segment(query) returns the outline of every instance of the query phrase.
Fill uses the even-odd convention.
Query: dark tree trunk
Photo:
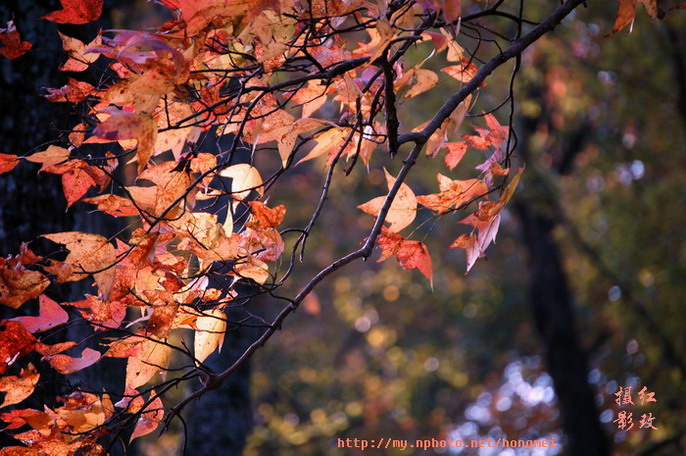
[[[588,119],[582,118],[574,131],[556,131],[544,92],[546,88],[534,82],[524,88],[527,97],[541,106],[541,114],[535,117],[523,117],[519,128],[521,148],[517,149],[529,167],[524,175],[524,187],[515,198],[514,209],[522,223],[529,264],[529,298],[536,328],[543,341],[547,369],[553,380],[562,419],[562,429],[568,440],[567,455],[572,456],[610,456],[611,444],[601,424],[592,386],[588,382],[588,354],[579,341],[574,300],[564,268],[559,244],[553,233],[563,219],[555,184],[555,177],[573,172],[575,158],[585,145],[592,127]],[[534,147],[533,134],[544,128],[556,139],[554,144],[546,144],[546,156]],[[536,64],[544,71],[547,63],[542,61]]]
[[[243,454],[247,436],[251,432],[253,425],[252,409],[250,398],[250,361],[248,360],[240,369],[228,377],[217,389],[210,391],[197,400],[188,411],[186,435],[184,449],[185,455],[200,456],[239,456]],[[220,372],[232,365],[260,335],[260,330],[231,322],[238,322],[250,320],[250,312],[259,311],[260,297],[244,298],[255,293],[248,287],[237,287],[238,297],[233,300],[234,305],[224,310],[229,323],[221,353],[214,353],[203,363],[215,372]],[[225,137],[218,141],[202,141],[204,150],[217,153],[231,148],[232,137]],[[222,270],[211,279],[212,286],[221,289],[233,289],[232,282],[227,270]],[[246,163],[250,160],[249,149],[244,150],[240,148],[232,163],[240,162]],[[209,206],[205,210],[212,211],[215,207]],[[218,215],[223,222],[224,213]],[[197,383],[193,387],[198,389],[201,385]]]
[[[42,87],[55,87],[65,80],[57,71],[62,58],[61,47],[55,24],[37,19],[59,5],[58,1],[4,1],[0,7],[0,18],[3,28],[7,21],[13,18],[22,38],[33,43],[33,49],[23,56],[15,60],[0,59],[0,106],[4,107],[0,125],[0,153],[22,155],[58,138],[57,128],[68,128],[64,121],[69,119],[69,109],[63,104],[50,103],[37,95]],[[58,177],[51,175],[36,176],[36,165],[22,163],[11,172],[0,176],[0,187],[4,191],[0,203],[0,252],[4,255],[18,252],[21,242],[29,241],[44,233],[54,232],[69,227],[72,222],[72,213],[65,213],[66,204],[62,195]]]
[[[241,369],[227,378],[219,388],[206,394],[195,403],[189,412],[185,454],[195,456],[242,456],[247,436],[252,428],[252,412],[250,398],[250,368],[248,362]],[[255,338],[250,336],[253,332],[241,327],[237,331],[227,333],[222,353],[211,356],[206,364],[215,371],[220,371],[228,366],[240,356],[248,344]]]
[[[16,60],[0,59],[0,106],[4,107],[0,126],[0,152],[20,156],[46,149],[49,144],[65,145],[66,132],[78,122],[77,114],[65,103],[52,103],[40,96],[42,87],[59,87],[65,84],[67,76],[58,69],[66,58],[57,30],[58,25],[38,18],[61,7],[58,0],[11,0],[0,4],[0,25],[4,27],[7,21],[13,20],[23,40],[31,42],[34,48]],[[80,231],[105,234],[116,231],[117,225],[112,219],[88,214],[77,204],[67,211],[59,176],[45,173],[37,174],[38,166],[32,163],[22,162],[10,172],[0,175],[0,254],[4,256],[18,253],[22,242],[31,242],[31,248],[41,253],[47,246],[37,238],[42,234],[66,231]],[[68,392],[66,379],[48,367],[37,358],[32,360],[41,373],[41,378],[33,395],[19,406],[41,408],[45,404],[52,406],[57,396]],[[111,363],[120,361],[108,359],[86,371],[68,377],[72,384],[84,383],[97,389],[121,391],[123,383],[123,368],[116,370],[122,375],[111,375]],[[101,22],[82,26],[58,26],[61,32],[88,42],[92,39],[102,26],[107,26],[109,11],[105,10]],[[83,283],[50,286],[44,293],[61,302],[67,302],[83,294]],[[85,339],[84,326],[69,328],[68,334],[49,339],[48,344],[64,340],[81,340]],[[7,317],[7,309],[0,305],[0,317]],[[95,77],[93,72],[86,72],[77,78]],[[0,440],[2,446],[18,442],[6,442],[4,435]],[[36,312],[31,305],[27,304],[21,309]]]
[[[34,44],[34,49],[14,61],[0,57],[0,105],[3,109],[0,125],[0,153],[23,155],[37,147],[57,137],[56,128],[67,125],[55,125],[55,119],[68,119],[69,111],[65,106],[50,103],[37,95],[43,86],[57,86],[62,80],[58,73],[61,55],[56,25],[36,19],[60,4],[56,1],[27,1],[13,0],[0,3],[0,19],[2,28],[12,18],[23,39]],[[73,221],[72,214],[64,212],[66,207],[58,177],[51,175],[36,176],[36,165],[21,162],[13,171],[0,175],[0,255],[5,256],[18,253],[21,243],[34,240],[39,234],[66,230]],[[44,404],[51,404],[55,396],[64,392],[60,376],[51,369],[45,369],[33,396],[20,405],[39,408]],[[0,440],[2,446],[18,444],[2,434]],[[8,314],[6,306],[0,306],[0,318],[6,318]],[[41,367],[36,359],[36,367]]]
[[[574,307],[558,246],[552,234],[557,223],[552,214],[547,214],[526,203],[519,203],[517,209],[524,228],[526,244],[529,253],[530,289],[530,300],[537,329],[544,341],[548,371],[553,379],[563,420],[563,427],[569,441],[569,456],[606,456],[610,454],[610,446],[600,424],[593,392],[587,380],[588,372],[588,359],[585,351],[580,347],[574,322]]]

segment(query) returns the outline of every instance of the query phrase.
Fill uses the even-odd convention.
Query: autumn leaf
[[[139,212],[130,199],[112,194],[106,194],[89,198],[85,198],[81,201],[88,203],[97,205],[99,211],[117,217],[126,217],[139,215]]]
[[[4,326],[0,331],[0,374],[4,373],[8,367],[21,357],[26,355],[32,351],[37,341],[36,339],[21,323],[12,321],[5,321],[0,324]]]
[[[51,356],[65,351],[77,346],[77,342],[69,341],[50,345],[44,344],[39,342],[35,344],[35,351],[39,354],[46,356]]]
[[[460,162],[468,149],[467,143],[463,141],[458,142],[452,142],[444,145],[448,148],[448,152],[444,159],[446,166],[452,171]]]
[[[16,29],[14,22],[10,20],[7,24],[6,28],[0,28],[0,43],[2,46],[0,49],[0,56],[13,60],[21,56],[33,47],[29,41],[22,41],[19,33]]]
[[[458,248],[466,249],[467,259],[466,274],[472,267],[481,254],[481,249],[480,251],[477,235],[473,234],[468,235],[464,234],[456,239],[450,246],[449,249]]]
[[[86,299],[79,301],[67,304],[75,308],[83,317],[87,321],[92,325],[95,330],[115,329],[120,326],[126,315],[126,307],[121,301],[104,301],[95,296],[90,295],[86,295]]]
[[[38,297],[49,284],[50,282],[48,278],[42,274],[36,271],[27,270],[23,265],[10,262],[3,258],[0,258],[0,303],[16,309],[22,305],[28,300]]]
[[[171,150],[176,161],[180,161],[183,153],[184,147],[187,143],[195,143],[202,131],[199,127],[193,126],[181,128],[176,128],[164,129],[168,125],[174,125],[195,114],[193,109],[190,105],[180,102],[164,102],[153,115],[157,120],[159,130],[155,139],[154,150],[154,155],[158,155],[168,150]],[[204,156],[214,157],[213,155],[204,153]]]
[[[439,173],[437,176],[439,184],[440,193],[417,196],[417,202],[441,215],[453,209],[457,209],[479,197],[488,193],[488,187],[485,182],[479,179],[453,180],[446,176]]]
[[[26,424],[30,425],[31,427],[40,429],[49,427],[51,420],[55,418],[46,412],[32,409],[16,409],[9,412],[0,414],[0,419],[9,425],[4,429],[16,429]],[[27,454],[41,456],[38,452],[26,453],[16,452],[18,453],[8,453],[11,455],[23,455]]]
[[[137,421],[133,432],[130,438],[130,441],[142,436],[146,435],[155,431],[163,419],[165,414],[163,404],[159,395],[155,394],[155,390],[151,390],[150,394],[150,398],[154,398],[150,402],[143,410]]]
[[[399,264],[405,269],[418,269],[428,280],[432,281],[432,261],[427,248],[422,242],[418,241],[405,240],[400,246],[396,254]]]
[[[472,58],[466,56],[462,58],[460,65],[455,65],[446,67],[441,70],[450,76],[459,81],[465,83],[469,82],[477,73],[478,69],[474,63]]]
[[[349,129],[340,127],[335,127],[317,133],[313,138],[317,145],[304,157],[297,162],[296,166],[325,154],[331,157],[335,156],[347,137],[350,133]]]
[[[249,164],[239,164],[230,166],[220,172],[220,176],[230,178],[232,179],[231,188],[232,197],[238,200],[244,200],[254,189],[259,195],[263,194],[264,190],[262,186],[263,182],[258,170]]]
[[[394,232],[399,232],[413,222],[416,216],[417,200],[414,193],[407,184],[402,183],[391,205],[386,217],[385,222],[389,223],[389,231]],[[357,207],[364,212],[373,216],[378,216],[386,200],[386,196],[382,196],[373,199]],[[389,192],[397,179],[392,176],[384,169],[385,174]]]
[[[509,137],[509,127],[501,125],[495,117],[491,114],[486,114],[485,119],[487,124],[487,128],[479,127],[472,127],[477,131],[478,135],[462,135],[462,137],[466,139],[470,146],[482,150],[487,150],[492,147],[497,148]]]
[[[19,376],[9,376],[0,378],[0,391],[5,393],[5,397],[3,402],[0,406],[2,408],[11,405],[17,404],[27,398],[32,394],[39,379],[40,375],[32,364],[28,363],[28,367],[21,369]]]
[[[455,23],[459,19],[461,15],[461,0],[441,0],[442,11],[445,19],[446,23],[451,24]]]
[[[326,103],[327,99],[325,86],[321,85],[319,81],[313,80],[307,83],[307,85],[296,92],[293,97],[293,101],[299,105],[302,105],[302,120],[309,118],[320,108]]]
[[[60,0],[63,9],[51,13],[40,18],[62,24],[85,24],[99,19],[102,12],[103,4],[103,0]]]
[[[234,269],[235,273],[239,278],[250,279],[254,281],[258,284],[263,285],[270,277],[268,265],[262,260],[251,255],[249,255],[236,262]]]
[[[477,216],[482,220],[489,220],[497,215],[505,206],[513,196],[521,178],[524,168],[520,168],[516,175],[509,181],[502,194],[498,202],[490,204],[484,205],[484,209],[477,210]]]
[[[642,3],[649,15],[653,19],[661,18],[664,16],[664,12],[660,7],[658,0],[619,0],[617,15],[612,31],[606,36],[612,36],[634,22],[638,2]]]
[[[142,410],[145,404],[145,401],[140,393],[135,389],[128,387],[127,386],[121,400],[114,404],[115,407],[124,409],[123,412],[126,413],[135,414]]]
[[[60,88],[44,88],[47,93],[43,96],[51,102],[63,102],[78,103],[84,100],[95,92],[95,87],[89,83],[71,78],[69,78],[67,84]]]
[[[97,185],[101,190],[105,188],[110,181],[109,177],[104,171],[97,167],[91,165],[84,160],[74,159],[67,160],[69,157],[69,151],[59,146],[51,146],[44,151],[36,153],[24,158],[29,161],[42,164],[40,171],[61,175],[62,186],[64,195],[67,202],[67,207],[70,207],[88,192],[90,188]]]
[[[400,235],[391,231],[384,227],[376,240],[382,251],[382,255],[377,262],[383,261],[395,255],[400,265],[405,269],[418,269],[428,280],[432,281],[432,261],[427,248],[422,242],[405,239]]]
[[[11,321],[17,321],[23,324],[29,332],[34,333],[44,331],[68,322],[69,316],[67,312],[55,301],[44,295],[40,295],[39,300],[39,316],[28,316],[16,317]]]
[[[2,174],[10,171],[19,164],[19,159],[16,155],[0,153],[0,174]]]
[[[459,237],[451,244],[450,248],[462,248],[466,250],[467,258],[467,264],[466,273],[470,270],[478,258],[484,257],[486,248],[494,241],[498,231],[500,223],[500,212],[512,197],[520,179],[524,168],[521,168],[508,184],[505,188],[498,202],[490,201],[482,201],[479,205],[478,210],[461,221],[459,223],[473,226],[478,231],[478,235],[473,233],[469,235],[464,234]]]
[[[202,363],[210,354],[217,350],[221,351],[224,339],[227,323],[226,317],[225,313],[218,309],[212,309],[201,314],[195,322],[194,355],[198,363]]]
[[[127,338],[116,341],[111,344],[105,355],[109,357],[128,358],[126,373],[125,387],[135,389],[149,382],[156,373],[167,368],[171,353],[171,348],[166,344],[153,337],[147,337],[140,335],[134,335]]]
[[[274,228],[282,222],[286,212],[286,208],[284,205],[280,205],[273,208],[270,208],[260,201],[250,201],[251,215],[251,221],[249,222],[251,225],[266,228]]]
[[[109,116],[97,125],[93,132],[94,135],[105,140],[137,140],[137,152],[136,159],[138,162],[138,173],[140,174],[147,165],[148,161],[153,154],[157,133],[157,124],[154,118],[150,114],[144,113],[135,113],[115,108],[108,108],[102,112]]]
[[[664,12],[660,6],[660,0],[639,0],[644,6],[650,17],[653,19],[664,18]]]
[[[88,275],[93,275],[95,281],[104,297],[108,296],[114,280],[115,270],[113,266],[116,259],[114,246],[105,237],[95,234],[76,232],[66,232],[43,235],[43,237],[59,244],[65,245],[69,253],[63,264],[70,265],[71,271],[62,281],[76,281],[81,280]]]
[[[636,12],[637,0],[619,0],[619,5],[616,20],[614,24],[612,32],[607,36],[612,36],[633,22],[635,17]]]
[[[433,158],[441,148],[445,145],[449,138],[457,132],[464,120],[470,107],[472,96],[468,95],[441,125],[429,138],[426,144],[426,155]],[[422,129],[427,125],[425,124],[414,129],[415,132]]]
[[[29,156],[23,157],[26,160],[35,163],[39,163],[42,165],[40,171],[44,171],[57,164],[64,162],[69,159],[70,154],[68,149],[62,147],[51,145],[45,151],[37,152]]]
[[[90,64],[94,62],[99,58],[100,54],[89,50],[93,48],[101,45],[102,39],[99,33],[90,43],[85,43],[75,38],[65,35],[58,31],[63,44],[63,48],[68,54],[68,59],[65,63],[61,65],[59,69],[66,72],[80,72],[86,70]]]
[[[412,98],[429,90],[438,84],[438,76],[433,71],[417,68],[412,68],[408,74],[412,72],[411,76],[414,77],[414,83],[411,87],[405,94],[405,98]]]
[[[294,121],[291,126],[285,127],[285,131],[281,136],[277,144],[280,157],[282,161],[282,166],[286,166],[291,155],[299,135],[318,128],[331,124],[323,120],[310,118],[304,118]]]
[[[439,30],[443,36],[444,36],[447,50],[447,54],[446,59],[450,62],[460,62],[463,60],[465,52],[458,42],[454,38],[446,29],[443,28]]]
[[[155,300],[152,304],[153,310],[148,321],[147,330],[153,335],[159,338],[164,339],[168,338],[173,327],[174,318],[178,310],[178,305],[169,294],[167,299],[162,298]],[[168,294],[168,292],[159,291],[158,295]]]
[[[376,241],[381,250],[381,256],[376,262],[381,262],[391,257],[397,253],[405,239],[400,235],[390,231],[383,227],[381,233],[377,237]]]
[[[67,425],[71,430],[77,433],[84,434],[101,427],[111,418],[115,411],[108,394],[98,395],[81,391],[76,391],[63,398],[64,406],[56,408],[54,411],[58,416],[60,420],[56,423],[58,427],[63,423]],[[76,441],[79,446],[81,442]],[[103,452],[97,453],[94,454],[103,454]]]
[[[147,180],[155,184],[157,190],[155,194],[154,214],[159,214],[166,213],[171,217],[176,216],[181,209],[170,211],[172,204],[182,204],[181,199],[188,191],[191,181],[190,174],[185,171],[180,171],[176,170],[177,164],[173,161],[168,161],[162,164],[151,166],[138,175],[138,181],[143,180]]]
[[[101,354],[96,350],[85,347],[80,357],[73,357],[61,354],[45,356],[43,359],[49,362],[54,369],[63,374],[67,374],[79,371],[94,364],[101,358]]]
[[[465,240],[459,238],[452,244],[450,248],[463,248],[467,249],[467,261],[468,259],[467,273],[477,258],[484,257],[486,248],[494,241],[498,231],[501,219],[499,212],[492,217],[489,215],[487,219],[480,219],[482,207],[494,205],[495,203],[489,202],[482,202],[478,211],[462,220],[458,223],[471,225],[479,231],[476,237],[476,245],[471,245],[471,236],[469,242],[465,244]],[[476,259],[472,256],[478,253]],[[473,248],[476,252],[469,250]]]

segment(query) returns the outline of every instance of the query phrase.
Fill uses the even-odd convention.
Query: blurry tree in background
[[[552,5],[543,1],[244,2],[163,0],[110,6],[115,27],[150,31],[113,30],[112,38],[94,39],[77,25],[65,25],[68,85],[46,91],[50,101],[68,102],[75,116],[56,145],[28,156],[30,138],[3,151],[1,167],[8,179],[11,188],[32,188],[27,160],[62,178],[63,193],[77,221],[46,228],[33,224],[37,214],[15,223],[23,208],[60,207],[52,197],[37,204],[12,196],[1,210],[9,252],[17,253],[19,242],[51,231],[78,230],[45,236],[2,264],[2,303],[15,308],[40,295],[40,317],[2,322],[5,404],[1,417],[17,440],[31,449],[6,448],[0,454],[58,454],[120,452],[134,438],[140,454],[241,454],[251,427],[248,358],[271,337],[252,377],[256,426],[248,441],[246,454],[352,454],[356,450],[337,448],[337,439],[554,439],[559,445],[540,454],[682,454],[684,443],[683,274],[683,148],[686,142],[686,71],[683,14],[667,11],[680,5],[648,0],[581,6],[581,0]],[[636,407],[634,430],[618,430],[615,394],[621,387],[654,391],[659,401]],[[21,40],[34,36],[22,19],[4,29],[2,51],[17,63],[35,54]],[[100,0],[62,1],[64,8],[46,19],[82,25],[98,18]],[[47,74],[65,59],[24,71],[7,65],[7,87],[17,86],[18,77],[53,87],[65,82]],[[67,376],[61,399],[34,394],[34,409],[13,405],[45,387],[54,370]],[[127,368],[99,386],[95,383],[118,357],[127,359]],[[58,284],[88,278],[79,295],[66,296]],[[80,222],[86,202],[99,208],[99,222]],[[639,428],[640,415],[654,413],[657,430]],[[366,262],[376,244],[390,262]],[[449,246],[467,251],[466,277],[463,255],[436,254]],[[489,248],[489,261],[477,262],[502,226],[497,248]],[[11,12],[36,18],[58,7],[26,14],[16,4]],[[8,116],[6,137],[22,119]],[[126,221],[128,227],[102,219],[104,213]],[[52,328],[68,323],[67,340]],[[43,129],[35,142],[50,140]],[[60,253],[46,238],[66,247]],[[26,392],[9,394],[20,383]]]
[[[552,218],[552,247],[559,250],[574,311],[575,336],[589,358],[589,374],[576,381],[590,381],[604,430],[619,455],[677,455],[685,453],[683,295],[684,251],[683,214],[686,129],[683,115],[685,27],[683,17],[669,14],[662,23],[639,18],[628,36],[608,38],[616,5],[608,2],[576,16],[525,52],[516,90],[516,128],[521,134],[519,153],[528,153],[525,184],[515,197],[516,209],[505,214],[497,246],[477,270],[462,278],[460,258],[435,259],[434,289],[401,275],[393,263],[352,272],[319,290],[316,311],[295,321],[258,360],[254,383],[260,425],[252,437],[248,454],[322,454],[321,448],[335,446],[337,437],[414,439],[441,436],[466,439],[484,437],[538,438],[556,435],[563,448],[545,454],[570,454],[545,358],[546,350],[533,331],[533,297],[528,290],[530,255],[519,216],[520,208]],[[626,385],[655,391],[658,402],[637,410],[635,428],[623,433],[614,422],[620,409],[613,394]],[[648,410],[657,417],[659,431],[638,429],[639,416]],[[430,238],[438,244],[451,234],[436,226]],[[337,326],[334,346],[322,341]],[[332,249],[331,241],[323,239],[323,250]],[[352,185],[343,191],[350,194],[358,188]],[[542,10],[530,2],[529,12]],[[331,229],[342,221],[333,219]],[[351,454],[343,448],[336,454]]]

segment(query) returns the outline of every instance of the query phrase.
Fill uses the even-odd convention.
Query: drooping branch
[[[488,76],[498,67],[520,54],[543,35],[552,30],[577,7],[585,0],[571,0],[558,8],[545,20],[502,52],[487,62],[471,80],[467,83],[440,108],[426,127],[420,132],[401,135],[398,139],[399,144],[410,142],[414,143],[384,201],[383,205],[363,246],[335,261],[317,273],[276,317],[269,328],[230,366],[223,371],[210,376],[205,385],[192,393],[173,408],[167,418],[167,424],[190,403],[216,387],[230,375],[235,372],[249,359],[251,355],[266,343],[281,326],[285,320],[317,285],[330,275],[357,259],[369,257],[383,226],[394,199],[420,154],[426,142],[466,97],[477,90]]]

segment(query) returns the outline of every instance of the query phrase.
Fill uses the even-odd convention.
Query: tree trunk
[[[33,49],[16,60],[0,59],[0,105],[5,108],[0,125],[0,153],[23,155],[57,138],[57,128],[69,128],[63,122],[69,118],[69,111],[65,104],[51,103],[38,95],[42,87],[55,87],[65,79],[57,71],[62,58],[61,43],[56,33],[57,25],[37,19],[59,5],[58,1],[4,1],[0,7],[0,19],[4,28],[6,21],[13,19],[22,39],[33,43]],[[44,233],[54,232],[71,226],[73,214],[64,212],[66,208],[58,177],[46,173],[36,178],[36,165],[22,163],[11,172],[0,175],[0,186],[3,190],[3,197],[0,201],[0,251],[4,255],[17,253],[21,242],[29,241]]]
[[[556,221],[551,214],[547,214],[526,203],[519,203],[517,209],[524,228],[525,238],[529,256],[530,286],[530,300],[537,329],[544,341],[548,371],[553,379],[563,420],[563,429],[569,440],[569,456],[606,456],[610,454],[610,446],[600,424],[593,392],[587,380],[588,372],[588,361],[586,353],[579,344],[575,327],[573,303],[560,256],[559,248],[553,236]]]
[[[235,373],[227,378],[218,389],[208,392],[195,403],[189,412],[185,451],[185,455],[202,456],[242,456],[247,436],[252,428],[252,411],[250,399],[250,369],[248,361]],[[256,332],[246,327],[237,327],[227,332],[222,352],[211,356],[205,364],[216,372],[223,370],[234,362],[256,338]],[[231,313],[227,311],[227,317],[231,320]],[[194,385],[195,389],[201,385]]]
[[[59,87],[65,84],[67,76],[58,69],[66,58],[57,31],[58,25],[38,18],[61,7],[58,0],[11,0],[0,4],[0,19],[4,28],[6,21],[13,20],[23,40],[31,42],[34,46],[28,53],[15,60],[0,58],[0,106],[6,107],[0,125],[0,152],[20,156],[45,149],[50,144],[66,145],[63,141],[66,132],[78,122],[75,112],[65,103],[51,103],[39,95],[43,87]],[[0,175],[0,186],[3,190],[3,196],[0,200],[0,254],[4,256],[17,254],[22,242],[31,242],[31,248],[42,254],[47,245],[38,238],[41,234],[68,231],[80,231],[106,234],[117,231],[118,224],[112,218],[85,213],[78,203],[67,211],[59,176],[46,173],[37,174],[38,166],[32,163],[22,162],[10,172]],[[33,395],[19,406],[38,408],[54,405],[56,397],[69,392],[66,379],[40,361],[38,356],[31,360],[41,372],[41,378]],[[107,359],[85,371],[69,376],[71,384],[83,383],[97,390],[119,391],[123,389],[123,365],[116,370],[121,375],[112,375],[112,365],[122,360]],[[59,30],[89,43],[102,26],[107,27],[110,8],[106,8],[102,20],[95,24],[80,26],[60,25]],[[59,302],[68,302],[84,294],[84,283],[49,286],[45,293]],[[84,326],[75,326],[46,342],[51,343],[67,340],[83,341],[89,333],[84,333]],[[6,306],[0,306],[0,319],[8,316]],[[35,307],[27,304],[21,309],[35,314]],[[3,433],[0,442],[3,446],[18,443],[7,441]]]

